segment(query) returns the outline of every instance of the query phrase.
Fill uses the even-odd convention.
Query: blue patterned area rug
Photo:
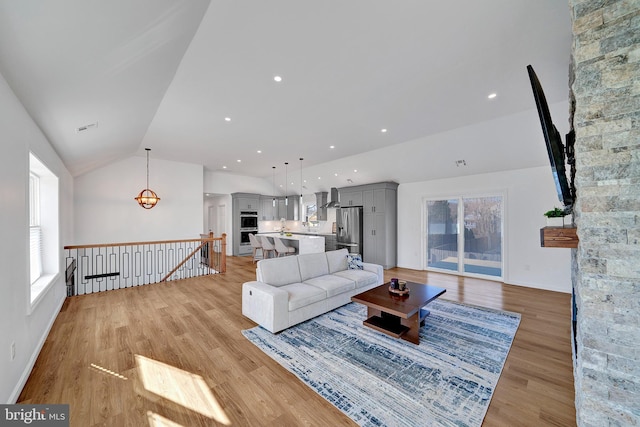
[[[276,334],[259,327],[243,331],[244,336],[361,426],[481,426],[520,321],[520,314],[437,300],[427,306],[431,312],[420,331],[420,344],[416,345],[391,337],[361,325],[366,316],[366,306],[352,303]]]

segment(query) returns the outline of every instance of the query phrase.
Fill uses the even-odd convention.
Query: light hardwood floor
[[[240,332],[256,325],[241,315],[241,284],[255,278],[255,266],[248,257],[230,257],[226,274],[73,297],[66,300],[19,399],[21,403],[69,403],[72,426],[247,426],[355,426],[352,421],[246,340]],[[445,299],[522,313],[522,320],[484,421],[484,426],[574,426],[575,416],[570,331],[570,295],[456,276],[404,269],[385,270],[385,280],[394,277],[446,287]]]

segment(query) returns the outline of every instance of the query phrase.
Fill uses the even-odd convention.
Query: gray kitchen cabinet
[[[363,191],[356,188],[360,187],[349,187],[345,188],[339,189],[339,198],[341,207],[363,206]],[[351,190],[355,188],[356,190]]]
[[[238,206],[237,207],[238,211],[248,211],[250,210],[258,212],[260,206],[259,201],[259,195],[255,194],[245,193],[235,193],[231,195],[234,202],[234,207]],[[234,194],[236,197],[234,198]]]
[[[280,206],[279,212],[280,218],[284,218],[287,220],[293,220],[297,221],[300,217],[300,196],[296,195],[292,196],[288,196],[288,204],[286,204],[284,196],[282,199],[282,204],[278,206]]]
[[[336,250],[336,235],[334,234],[321,234],[321,236],[323,236],[325,240],[325,251],[331,251]]]
[[[277,220],[281,220],[282,218],[287,219],[287,207],[285,204],[285,198],[283,197],[279,197],[277,198],[276,199],[276,205],[277,209],[276,214],[277,212],[276,218]]]
[[[233,256],[250,255],[252,251],[248,235],[250,233],[258,233],[258,227],[257,223],[259,218],[258,214],[260,207],[260,197],[258,194],[246,193],[232,193],[232,233],[231,240]]]
[[[316,198],[316,221],[327,221],[327,210],[326,206],[327,202],[328,192],[315,192]],[[306,220],[305,218],[301,218],[301,220]]]
[[[278,221],[283,218],[286,220],[299,220],[300,214],[299,202],[300,198],[298,195],[288,196],[288,205],[286,202],[285,197],[281,196],[275,197],[275,208],[273,202],[274,196],[261,195],[260,198],[260,212],[259,217],[261,221]]]
[[[387,259],[392,258],[387,256],[389,245],[387,244],[386,221],[385,215],[381,213],[363,214],[363,259],[369,262],[382,265],[386,268],[390,268]]]
[[[363,206],[363,261],[379,264],[386,269],[397,266],[397,190],[398,184],[393,182],[384,182],[382,183],[370,184],[339,189],[341,207],[356,206]]]
[[[277,214],[277,202],[274,207],[274,198],[271,196],[260,196],[260,208],[259,217],[261,221],[272,221],[278,219]]]
[[[386,209],[387,197],[387,189],[374,189],[363,191],[363,214],[372,213],[384,213]]]

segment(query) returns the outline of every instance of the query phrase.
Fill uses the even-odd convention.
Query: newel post
[[[209,267],[212,268],[214,267],[214,234],[211,230],[209,233],[209,242],[207,246],[208,248],[208,253]]]
[[[223,233],[221,237],[222,237],[221,246],[221,259],[220,272],[225,274],[226,270],[226,238],[227,234]]]

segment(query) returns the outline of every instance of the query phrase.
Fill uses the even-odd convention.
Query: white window
[[[30,213],[30,282],[32,286],[42,275],[42,232],[40,224],[40,180],[38,175],[30,172],[29,189]]]
[[[58,178],[34,155],[30,152],[29,199],[29,222],[30,226],[29,241],[30,278],[31,308],[35,305],[39,299],[50,286],[59,272],[60,259],[59,252],[59,223],[58,219],[59,193]]]

